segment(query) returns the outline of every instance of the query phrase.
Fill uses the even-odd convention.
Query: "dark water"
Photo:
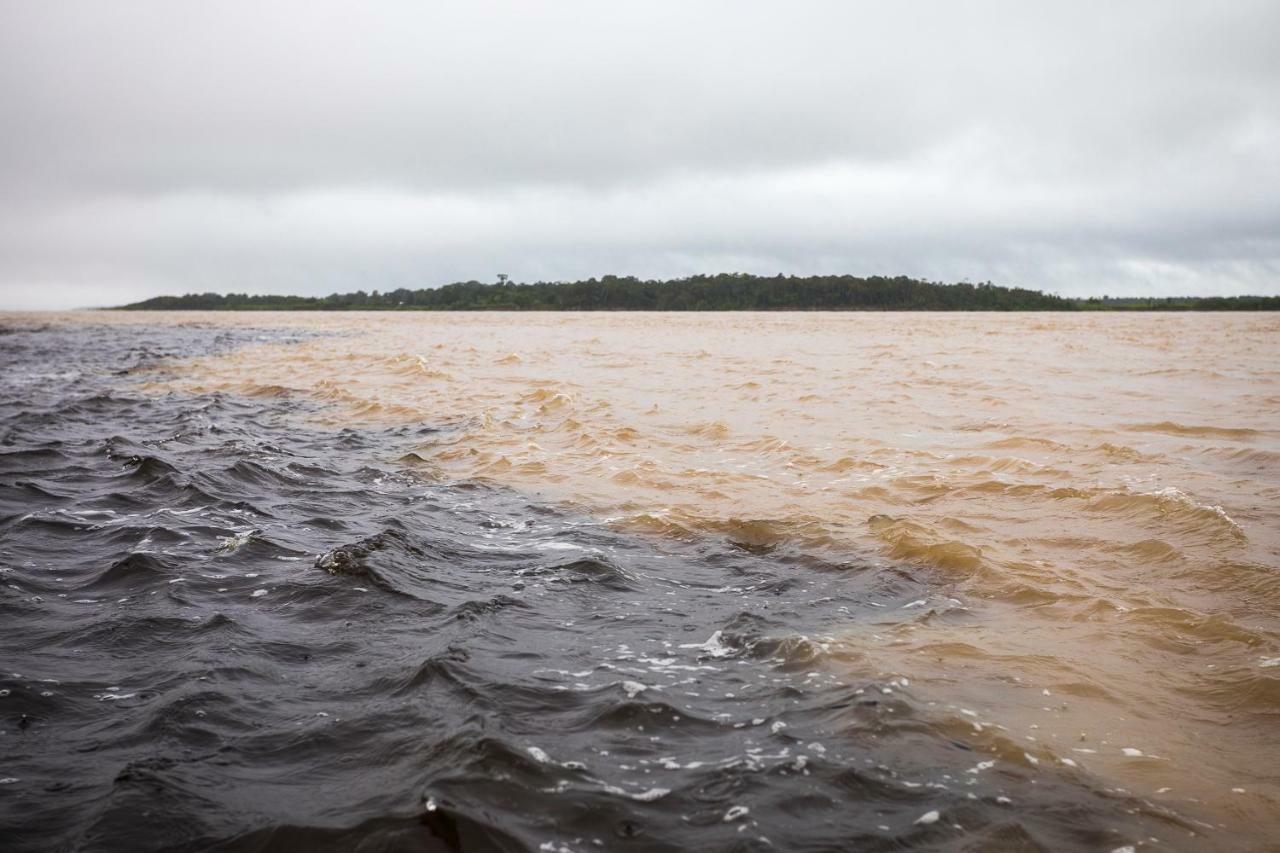
[[[440,483],[419,477],[405,452],[433,426],[326,432],[307,426],[304,404],[283,398],[147,396],[136,382],[163,372],[166,357],[217,352],[275,333],[189,328],[98,328],[81,326],[0,334],[0,850],[1110,850],[1158,835],[1166,850],[1188,844],[1193,826],[1079,771],[1030,766],[1012,739],[936,705],[916,687],[827,649],[822,639],[852,624],[896,623],[903,606],[935,594],[927,575],[855,560],[835,564],[783,549],[758,553],[718,541],[678,542],[625,534],[483,483]],[[958,608],[931,618],[971,619]]]

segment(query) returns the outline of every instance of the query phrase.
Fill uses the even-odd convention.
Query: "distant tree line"
[[[1116,297],[1102,296],[1075,301],[1078,307],[1084,310],[1125,311],[1269,311],[1280,310],[1280,296],[1190,297],[1165,297],[1161,298],[1139,297]]]
[[[742,274],[723,274],[668,280],[650,280],[612,276],[572,282],[513,283],[504,278],[496,285],[470,281],[434,288],[363,291],[319,297],[205,293],[157,297],[121,307],[125,310],[317,310],[704,311],[772,311],[795,310],[828,311],[1056,311],[1084,309],[1105,310],[1274,310],[1280,308],[1280,297],[1257,297],[1131,301],[1121,300],[1073,300],[1028,289],[997,286],[989,282],[944,284],[905,277],[785,276],[766,277]]]

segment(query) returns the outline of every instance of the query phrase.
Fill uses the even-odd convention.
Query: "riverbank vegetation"
[[[1280,310],[1280,297],[1232,297],[1149,299],[1070,299],[1034,290],[983,283],[940,283],[904,277],[786,276],[766,277],[742,274],[718,274],[670,280],[649,280],[613,276],[570,282],[514,283],[502,276],[498,283],[460,282],[436,288],[359,291],[319,297],[206,293],[156,297],[124,306],[120,310],[336,310],[747,311],[806,310],[823,311],[1027,311],[1102,310]]]

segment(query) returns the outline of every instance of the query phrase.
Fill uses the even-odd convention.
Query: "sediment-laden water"
[[[1275,849],[1280,809],[1280,320],[1264,315],[921,315],[92,314],[3,317],[0,354],[0,841],[11,850],[295,849],[468,850],[954,850]]]

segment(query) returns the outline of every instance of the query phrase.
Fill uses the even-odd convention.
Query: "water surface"
[[[0,828],[18,849],[351,848],[357,839],[403,849],[1110,849],[1157,843],[1164,849],[1268,849],[1280,810],[1280,518],[1280,321],[1264,315],[535,314],[99,314],[5,317],[0,431],[0,569],[3,573]]]

